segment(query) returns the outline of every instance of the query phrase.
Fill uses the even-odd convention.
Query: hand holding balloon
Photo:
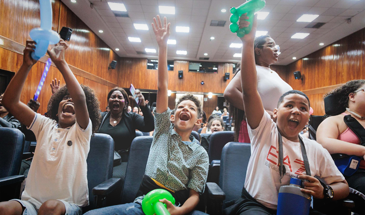
[[[162,200],[165,202],[165,200],[169,201],[172,205],[175,204],[175,200],[173,196],[167,191],[163,189],[157,189],[150,191],[144,198],[142,202],[142,208],[143,212],[147,215],[155,215],[153,214],[160,215],[170,215],[169,211],[166,208],[166,204],[165,204],[159,201]]]
[[[39,28],[35,28],[30,31],[30,37],[37,43],[36,47],[34,51],[31,55],[34,60],[38,60],[43,56],[44,56],[47,51],[48,45],[51,44],[56,44],[59,40],[60,38],[57,32],[53,31],[52,30],[52,9],[50,0],[40,0],[41,27]]]
[[[237,31],[237,37],[242,37],[246,34],[247,34],[251,31],[254,15],[254,13],[260,10],[264,7],[266,3],[265,0],[246,0],[248,1],[241,5],[236,8],[232,7],[230,11],[232,14],[230,18],[231,23],[230,28],[230,29],[232,33],[236,33]],[[247,27],[243,28],[240,29],[237,23],[240,17],[241,16],[246,13],[249,18],[247,21],[251,24]]]

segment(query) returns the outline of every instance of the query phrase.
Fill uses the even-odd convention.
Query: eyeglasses
[[[363,88],[361,88],[359,89],[353,92],[355,92],[356,93],[360,91],[361,91],[365,92],[365,89]]]
[[[268,45],[266,45],[266,47],[271,49],[274,50],[276,49],[278,51],[276,51],[279,56],[281,54],[280,50],[280,46],[278,45],[274,45],[274,46],[270,44]],[[265,47],[265,45],[260,46],[262,47],[257,46],[258,48]]]

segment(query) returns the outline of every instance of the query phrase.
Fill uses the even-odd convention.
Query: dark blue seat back
[[[136,135],[136,137],[139,136],[143,136],[143,133],[140,131],[135,131]]]
[[[126,175],[124,181],[123,190],[121,196],[121,202],[122,204],[131,202],[135,199],[140,186],[144,175],[148,157],[153,138],[152,136],[142,136],[140,137],[136,137],[132,142],[130,149],[128,162],[126,171]]]
[[[251,153],[251,149],[250,144],[246,143],[233,142],[229,142],[223,147],[222,154],[220,166],[220,172],[219,185],[225,193],[226,197],[223,204],[226,202],[239,198],[241,196],[241,192],[245,182],[247,167],[250,157]]]
[[[196,140],[200,141],[200,136],[198,132],[194,131],[192,131],[191,135],[193,135],[195,139],[198,139]]]
[[[12,128],[0,128],[0,178],[19,174],[20,167],[22,159],[23,149],[25,139],[24,135],[20,130]]]
[[[113,170],[114,148],[114,141],[110,135],[106,134],[99,133],[95,133],[91,138],[90,145],[90,149],[87,160],[87,165],[88,171],[87,171],[89,194],[89,201],[90,205],[88,206],[86,210],[93,209],[96,207],[95,199],[92,191],[94,187],[107,180],[112,177]]]
[[[211,135],[210,139],[210,143],[208,152],[209,158],[210,164],[212,160],[220,160],[221,158],[221,153],[223,148],[226,143],[234,141],[234,132],[232,131],[223,131],[219,132],[216,132]]]

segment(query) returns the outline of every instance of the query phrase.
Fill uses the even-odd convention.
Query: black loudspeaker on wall
[[[61,38],[66,41],[70,41],[70,36],[71,38],[72,32],[73,30],[70,28],[66,27],[62,27],[61,32],[60,30],[60,34],[59,32]]]
[[[178,73],[178,77],[179,79],[183,79],[183,70],[179,70]]]
[[[113,60],[109,65],[108,69],[115,69],[117,64],[117,61]]]
[[[303,78],[300,71],[295,71],[294,74],[295,79],[302,79]]]
[[[224,81],[225,81],[229,80],[230,76],[230,73],[225,73],[225,76],[223,77]]]

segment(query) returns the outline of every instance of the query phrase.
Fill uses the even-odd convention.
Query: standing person
[[[255,38],[254,45],[255,65],[257,73],[257,77],[258,81],[257,88],[263,103],[265,110],[271,115],[280,96],[284,93],[292,89],[292,87],[282,80],[278,74],[269,67],[278,61],[279,53],[279,46],[275,42],[273,38],[268,35],[265,35]],[[249,143],[250,141],[247,131],[247,124],[245,120],[246,116],[245,116],[242,96],[242,89],[240,79],[242,70],[238,69],[235,75],[226,88],[224,94],[224,98],[230,102],[231,106],[231,112],[235,126],[235,141]]]
[[[5,107],[35,134],[37,141],[37,146],[31,167],[29,172],[25,189],[20,200],[12,200],[0,203],[0,214],[27,214],[31,215],[42,214],[82,214],[81,206],[88,206],[88,196],[87,165],[86,161],[90,148],[90,141],[92,133],[97,128],[99,120],[99,104],[91,88],[80,86],[64,58],[64,53],[68,46],[62,39],[58,44],[51,49],[48,54],[65,79],[66,86],[58,90],[51,98],[48,108],[51,119],[36,113],[20,101],[20,97],[27,75],[36,61],[30,57],[37,44],[33,41],[27,41],[23,59],[23,64],[10,83],[4,95],[3,102]]]
[[[147,106],[145,104],[143,96],[137,88],[136,92],[136,96],[139,98],[141,111],[144,113],[144,118],[137,113],[133,112],[127,112],[129,102],[129,98],[127,92],[122,88],[115,87],[108,94],[107,99],[110,110],[111,111],[102,113],[102,118],[98,133],[102,133],[109,134],[113,138],[114,142],[115,151],[121,156],[122,161],[122,165],[114,166],[113,175],[115,177],[124,178],[126,169],[126,162],[128,161],[129,151],[131,144],[133,140],[136,136],[135,130],[137,129],[144,132],[149,132],[154,130],[154,118]]]
[[[0,127],[16,128],[20,129],[21,127],[21,123],[12,115],[9,112],[4,106],[2,101],[3,97],[4,94],[1,94],[0,97]]]
[[[253,23],[251,32],[240,39],[243,41],[242,54],[242,63],[241,78],[243,93],[244,108],[247,116],[248,130],[250,134],[251,142],[251,155],[247,169],[245,184],[240,198],[236,200],[234,204],[226,208],[226,214],[234,214],[247,215],[251,214],[260,215],[271,215],[276,214],[279,188],[283,185],[288,185],[292,175],[298,175],[299,179],[303,180],[303,188],[301,188],[301,192],[311,195],[317,199],[321,199],[326,198],[332,200],[338,200],[346,197],[349,193],[349,188],[347,182],[337,168],[328,152],[315,141],[300,137],[299,133],[308,122],[310,103],[308,98],[303,92],[292,90],[285,93],[276,101],[277,107],[273,109],[272,117],[265,109],[258,88],[258,73],[256,70],[254,52],[254,39],[256,31],[257,16],[255,16]],[[240,19],[240,27],[247,27],[250,23],[246,21],[247,16],[242,15]],[[321,177],[328,185],[322,185],[318,179],[313,176]],[[310,214],[319,214],[312,211]],[[282,146],[280,154],[278,151]],[[307,156],[308,159],[303,158]]]
[[[87,212],[87,215],[116,215],[114,214],[125,215],[131,214],[138,215],[143,215],[141,204],[142,200],[147,193],[154,189],[164,189],[170,192],[176,200],[176,204],[180,204],[180,206],[174,205],[169,201],[165,199],[159,201],[166,204],[168,210],[171,215],[184,214],[191,214],[196,215],[205,213],[194,210],[199,201],[199,193],[203,192],[205,186],[209,164],[209,159],[205,150],[191,134],[194,126],[200,124],[201,106],[199,100],[192,95],[185,95],[178,101],[173,116],[168,106],[168,82],[167,59],[167,41],[170,33],[169,30],[170,26],[164,18],[164,25],[161,24],[160,17],[156,17],[152,25],[159,47],[158,82],[158,86],[155,118],[156,116],[156,128],[147,163],[144,177],[139,192],[139,196],[131,203],[104,208]]]
[[[364,158],[365,156],[365,148],[358,137],[345,122],[345,117],[349,115],[359,123],[363,127],[365,127],[365,80],[354,80],[348,82],[329,93],[329,94],[334,96],[339,103],[338,105],[342,107],[345,111],[344,113],[326,118],[319,126],[316,133],[318,142],[332,154],[340,153],[341,154],[345,154],[351,156],[355,155]],[[365,194],[365,161],[361,159],[358,170],[352,176],[345,176],[349,186]],[[355,211],[361,214],[365,214],[365,208],[363,204],[363,200],[358,201],[354,198],[355,204]]]
[[[222,113],[219,109],[219,108],[217,105],[214,111],[213,109],[212,116],[214,114],[221,115]]]

